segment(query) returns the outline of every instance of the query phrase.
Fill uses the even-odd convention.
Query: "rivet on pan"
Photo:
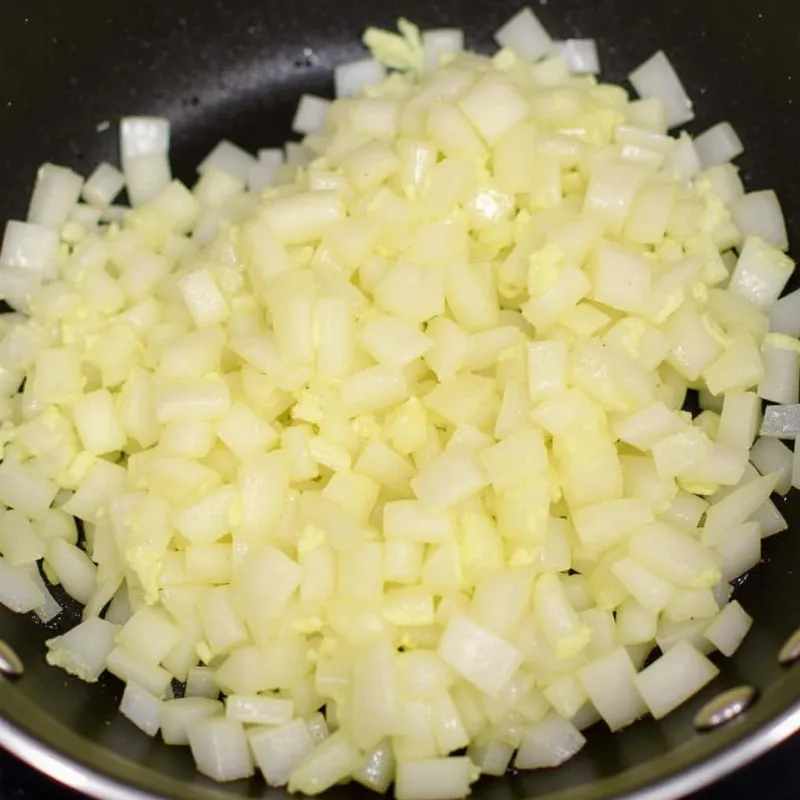
[[[748,686],[741,686],[722,693],[707,703],[697,714],[694,719],[694,725],[697,730],[703,732],[715,729],[736,718],[753,705],[758,696],[757,690]]]
[[[0,677],[14,678],[21,677],[24,671],[24,666],[20,658],[8,644],[0,639]]]
[[[783,666],[789,666],[800,659],[800,629],[798,629],[787,641],[782,648],[778,656],[779,664]]]

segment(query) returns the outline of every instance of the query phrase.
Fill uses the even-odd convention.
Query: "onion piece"
[[[314,157],[313,151],[302,143],[290,142],[285,143],[285,161],[287,165],[294,166],[298,166],[309,163]]]
[[[743,153],[744,148],[740,139],[729,122],[720,122],[695,138],[694,143],[704,169],[731,161]]]
[[[403,762],[398,763],[397,768],[395,795],[398,800],[446,800],[453,797],[464,797],[468,795],[470,784],[474,781],[472,761],[466,756],[454,756],[453,757]]]
[[[764,437],[757,439],[750,452],[750,460],[762,475],[776,474],[778,478],[775,487],[775,491],[784,496],[792,486],[793,452],[778,439]]]
[[[797,403],[800,398],[800,342],[781,335],[772,334],[767,336],[762,346],[762,359],[764,366],[764,375],[758,387],[759,396],[766,400],[785,405]]]
[[[212,167],[222,170],[241,179],[242,181],[246,181],[250,170],[256,165],[257,159],[248,152],[227,140],[221,140],[208,154],[197,167],[198,174],[203,175]]]
[[[107,208],[124,188],[125,181],[123,173],[111,164],[104,162],[99,165],[92,173],[83,186],[82,197],[90,205],[102,209]]]
[[[704,636],[724,655],[730,657],[736,652],[752,626],[753,620],[744,610],[738,601],[730,601],[718,614],[706,630]]]
[[[323,127],[331,101],[314,95],[302,94],[292,123],[292,130],[299,134],[308,134],[317,131]]]
[[[718,668],[684,639],[678,643],[635,677],[635,682],[654,718],[660,719],[693,696],[719,674]]]
[[[672,151],[665,160],[664,165],[665,169],[676,177],[685,180],[695,177],[701,170],[700,158],[692,139],[687,133],[682,132],[677,141]]]
[[[0,256],[0,267],[10,267],[28,270],[46,279],[53,279],[57,277],[59,240],[58,233],[51,227],[28,222],[9,221],[6,224]]]
[[[581,750],[586,741],[584,737],[572,723],[551,712],[542,720],[530,726],[524,732],[521,744],[514,760],[514,767],[520,769],[550,768],[558,766],[572,757]]]
[[[151,153],[151,154],[131,157],[124,162],[124,173],[128,196],[132,206],[136,207],[154,199],[161,190],[168,185],[172,178],[170,164],[166,153]],[[109,206],[107,213],[115,206]]]
[[[34,612],[41,622],[46,624],[57,618],[63,610],[61,605],[55,599],[50,592],[40,574],[38,564],[33,564],[28,567],[28,572],[44,598],[44,603],[40,606],[34,609]]]
[[[789,440],[794,440],[800,430],[800,404],[792,404],[790,405],[782,405],[768,406],[765,410],[760,432],[761,437],[771,437]]]
[[[152,695],[142,687],[135,683],[129,681],[126,685],[120,705],[120,712],[148,736],[154,737],[159,732],[161,711],[163,703],[160,699]]]
[[[114,648],[116,635],[119,630],[117,626],[98,618],[92,618],[76,626],[63,635],[47,641],[47,660],[49,664],[58,666],[88,682],[96,682],[106,667],[107,658]]]
[[[38,172],[28,211],[28,220],[31,224],[60,227],[67,221],[70,211],[77,202],[83,186],[83,178],[68,168],[47,163],[41,166]]]
[[[448,57],[453,57],[464,50],[464,30],[457,28],[428,29],[422,33],[422,42],[425,66],[425,71],[432,71],[442,63]]]
[[[775,301],[768,309],[770,331],[795,337],[800,336],[800,288]]]
[[[152,155],[165,155],[169,152],[170,138],[170,124],[168,119],[157,117],[126,117],[121,120],[120,127],[120,146],[121,160],[124,168],[129,161],[136,158]]]
[[[218,781],[233,781],[250,777],[254,772],[254,765],[247,738],[242,724],[234,720],[214,717],[197,720],[188,730],[189,744],[198,769],[202,773]]]
[[[494,37],[499,46],[513,51],[519,58],[533,63],[553,51],[553,44],[549,35],[530,7],[525,6],[495,32]]]
[[[788,247],[788,238],[784,216],[776,193],[771,190],[748,193],[733,203],[731,211],[735,223],[744,237],[759,236],[780,250],[786,251]]]
[[[570,39],[563,41],[553,42],[554,51],[563,59],[569,71],[575,74],[599,74],[601,70],[596,41],[592,39]]]
[[[367,58],[339,65],[334,70],[334,76],[335,94],[337,98],[355,96],[361,93],[364,88],[381,82],[386,76],[385,68],[376,59]]]
[[[723,163],[711,167],[703,171],[698,179],[709,181],[714,191],[726,205],[730,206],[733,202],[744,195],[744,187],[737,167],[729,163]]]
[[[672,65],[663,51],[659,51],[628,75],[629,80],[641,98],[659,97],[664,103],[666,111],[666,123],[669,128],[679,126],[694,119],[693,105]]]
[[[749,522],[754,522],[758,525],[761,537],[763,539],[781,532],[788,528],[787,522],[772,500],[768,500],[749,517]],[[794,484],[796,470],[793,467],[793,486]]]

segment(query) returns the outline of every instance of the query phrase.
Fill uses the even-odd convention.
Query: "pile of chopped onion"
[[[51,163],[40,168],[26,222],[8,222],[0,256],[0,292],[17,312],[3,317],[0,344],[0,603],[50,622],[62,611],[48,589],[57,584],[84,606],[83,623],[48,643],[48,661],[91,683],[107,670],[126,683],[120,711],[145,733],[191,749],[200,772],[223,782],[261,773],[268,784],[311,795],[350,779],[405,800],[463,797],[479,775],[557,766],[584,747],[584,730],[600,721],[618,731],[649,712],[659,719],[699,691],[719,673],[709,654],[733,655],[752,623],[732,594],[732,582],[761,561],[761,540],[787,527],[770,496],[800,485],[800,461],[782,442],[800,431],[800,295],[779,298],[792,273],[783,218],[774,192],[745,193],[732,159],[743,147],[726,122],[695,139],[667,130],[692,118],[691,101],[663,52],[630,74],[640,98],[597,80],[597,48],[591,40],[554,41],[527,8],[496,33],[502,48],[491,59],[464,51],[462,30],[425,31],[401,19],[398,34],[370,29],[364,37],[374,56],[336,69],[337,100],[303,96],[294,124],[304,141],[251,154],[222,141],[202,163],[192,190],[170,176],[168,121],[136,117],[121,121],[122,170],[104,163],[87,179]],[[697,390],[702,414],[683,412],[687,392]],[[113,204],[124,187],[132,207]]]

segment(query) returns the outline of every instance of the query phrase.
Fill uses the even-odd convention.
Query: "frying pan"
[[[5,62],[0,83],[1,218],[22,218],[37,166],[44,160],[71,166],[86,175],[100,160],[117,161],[116,121],[124,114],[157,114],[173,122],[173,166],[178,177],[193,182],[193,166],[223,136],[251,149],[282,144],[300,91],[331,94],[333,66],[361,55],[360,32],[369,24],[391,27],[401,13],[424,27],[464,26],[470,48],[491,51],[491,33],[517,9],[520,0],[382,0],[308,0],[292,3],[275,0],[71,0],[6,0],[0,3],[0,43]],[[583,752],[564,768],[480,781],[474,789],[476,800],[636,798],[640,800],[681,796],[752,759],[800,727],[800,670],[780,667],[778,651],[800,623],[800,601],[796,571],[800,569],[800,499],[791,496],[781,505],[791,530],[766,542],[764,561],[735,591],[757,623],[732,661],[719,660],[723,675],[691,702],[662,722],[644,721],[614,736],[596,725]],[[598,40],[606,78],[617,82],[660,47],[667,52],[697,104],[693,133],[726,118],[733,123],[748,147],[741,163],[749,187],[777,189],[795,241],[800,241],[800,164],[797,133],[800,128],[800,4],[793,0],[534,0],[536,12],[555,38],[590,36]],[[75,623],[74,610],[49,629],[26,617],[0,612],[0,639],[9,642],[25,666],[23,678],[0,681],[0,743],[36,767],[86,793],[116,800],[155,798],[226,800],[238,797],[285,797],[256,779],[219,787],[196,774],[187,748],[169,748],[143,735],[116,712],[122,686],[113,677],[90,687],[44,664],[44,640]],[[700,734],[692,723],[697,710],[724,690],[742,686],[759,691],[758,701],[733,723]],[[366,797],[366,791],[349,785],[328,793],[330,798]]]

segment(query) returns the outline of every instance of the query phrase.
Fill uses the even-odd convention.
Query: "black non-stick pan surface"
[[[367,24],[390,26],[403,14],[424,27],[462,26],[472,49],[491,50],[491,33],[519,8],[518,0],[381,0],[21,0],[0,0],[0,160],[0,219],[22,217],[37,166],[46,159],[87,173],[101,160],[117,160],[116,122],[125,114],[167,115],[173,122],[173,166],[178,177],[193,182],[193,167],[221,137],[252,149],[283,143],[300,91],[331,94],[333,66],[361,55],[360,33]],[[800,240],[800,2],[789,0],[534,0],[535,11],[555,38],[591,36],[598,40],[606,77],[617,82],[660,47],[668,53],[696,104],[697,120],[688,127],[693,133],[721,120],[731,120],[748,147],[740,165],[751,189],[775,188],[781,198],[794,242]],[[781,670],[776,657],[780,646],[800,623],[800,501],[792,496],[782,506],[791,530],[766,542],[764,563],[737,589],[736,596],[757,621],[753,631],[713,685],[664,722],[644,721],[615,736],[596,725],[583,752],[565,768],[480,781],[473,793],[478,800],[554,797],[577,800],[623,797],[642,789],[641,798],[676,796],[789,735],[800,714],[800,669]],[[255,780],[222,787],[196,775],[186,749],[170,749],[142,735],[115,712],[121,687],[113,678],[90,687],[44,665],[44,639],[54,634],[28,619],[0,611],[0,638],[11,643],[26,664],[25,678],[14,684],[0,682],[0,726],[17,728],[16,747],[66,779],[85,782],[86,770],[146,794],[124,793],[115,797],[223,798],[284,796]],[[709,734],[696,734],[691,719],[701,705],[723,689],[745,684],[761,690],[760,700],[740,721]],[[71,759],[79,768],[65,771],[62,762],[42,755],[48,748]],[[330,793],[341,800],[366,794],[350,786]],[[83,784],[108,793],[111,782]]]

